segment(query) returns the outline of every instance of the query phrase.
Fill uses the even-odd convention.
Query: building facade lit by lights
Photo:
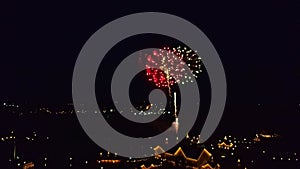
[[[154,148],[155,156],[156,159],[160,159],[163,161],[165,161],[174,167],[181,167],[197,169],[219,169],[220,167],[221,166],[217,164],[214,168],[211,166],[212,162],[212,155],[208,150],[204,148],[198,157],[199,158],[194,159],[194,158],[187,157],[181,147],[180,146],[174,154],[173,154],[166,152],[159,146],[158,146]]]
[[[228,149],[233,147],[233,143],[226,144],[225,142],[221,142],[223,143],[218,143],[218,148]]]
[[[152,164],[148,167],[147,167],[144,165],[141,166],[141,169],[158,169],[158,166],[157,166],[153,164]]]
[[[34,164],[35,163],[32,162],[24,164],[23,169],[34,169]]]

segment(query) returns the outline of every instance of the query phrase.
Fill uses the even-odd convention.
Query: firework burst
[[[195,82],[188,71],[191,71],[192,74],[196,79],[201,71],[202,73],[201,66],[201,58],[197,54],[197,52],[192,50],[185,47],[178,46],[177,48],[166,47],[163,49],[154,50],[152,54],[146,54],[147,63],[146,66],[146,73],[148,80],[153,82],[158,87],[167,87],[169,88],[176,83],[181,84],[187,83],[191,83]],[[190,69],[190,70],[186,70],[184,67],[185,63]],[[154,65],[159,67],[161,70],[156,69],[152,68]]]

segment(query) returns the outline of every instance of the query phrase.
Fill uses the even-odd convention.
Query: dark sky
[[[1,21],[0,32],[0,53],[1,57],[0,68],[1,83],[0,94],[0,99],[19,102],[52,103],[71,102],[71,81],[73,68],[78,54],[86,40],[99,28],[109,22],[122,16],[138,12],[151,11],[165,12],[179,16],[188,20],[199,27],[210,39],[219,53],[225,69],[228,83],[228,100],[223,120],[221,124],[225,126],[230,123],[234,126],[257,124],[264,127],[264,121],[268,121],[268,126],[282,126],[284,131],[296,128],[299,117],[300,107],[300,59],[299,55],[300,33],[300,23],[299,4],[277,0],[272,2],[248,3],[237,2],[207,3],[199,3],[184,1],[165,3],[152,1],[135,3],[131,2],[111,2],[100,4],[71,2],[67,3],[58,2],[44,3],[27,3],[7,2],[0,5],[0,17]]]

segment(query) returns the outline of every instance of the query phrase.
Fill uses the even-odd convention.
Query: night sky
[[[58,2],[44,3],[27,3],[8,2],[0,5],[0,53],[1,57],[0,68],[1,83],[0,92],[0,100],[24,103],[43,103],[48,104],[67,103],[72,101],[71,89],[72,83],[72,74],[76,59],[82,47],[86,41],[94,32],[107,23],[122,16],[138,12],[151,11],[164,12],[176,15],[185,19],[198,26],[208,37],[214,45],[220,56],[226,73],[228,89],[227,101],[224,116],[217,131],[227,131],[234,132],[241,131],[251,132],[265,128],[289,135],[299,128],[300,110],[300,59],[299,55],[300,33],[300,23],[299,4],[276,0],[272,2],[246,3],[239,2],[205,3],[196,4],[195,2],[181,1],[169,3],[164,3],[151,1],[138,3],[130,2],[109,2],[104,4],[80,3],[71,2],[67,3]]]

